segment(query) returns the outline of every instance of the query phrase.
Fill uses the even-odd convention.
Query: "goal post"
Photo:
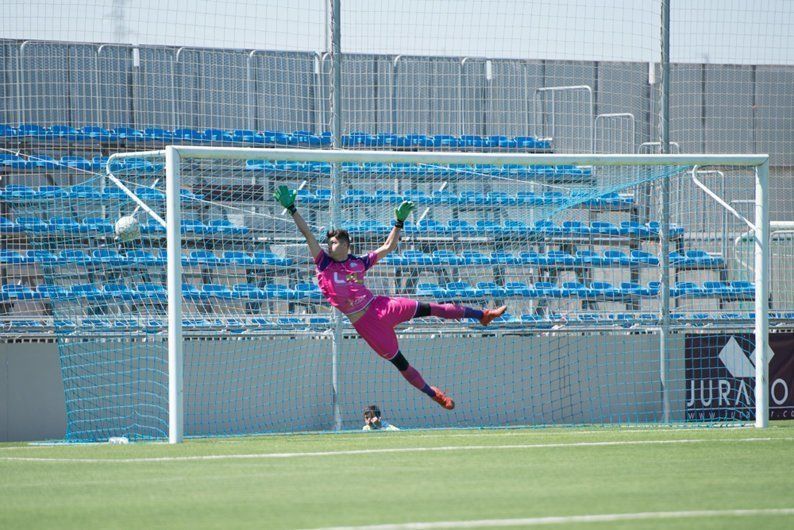
[[[637,155],[470,153],[403,151],[252,149],[229,147],[171,146],[142,156],[164,161],[162,180],[147,176],[150,187],[164,186],[167,257],[168,439],[175,444],[185,435],[185,361],[183,326],[197,315],[184,313],[184,302],[194,303],[184,285],[183,263],[194,263],[183,254],[185,196],[194,193],[192,212],[219,212],[225,228],[228,218],[264,223],[243,239],[193,240],[191,248],[209,250],[207,260],[219,260],[220,251],[280,244],[285,257],[305,260],[300,237],[286,242],[272,230],[297,232],[271,200],[272,188],[281,182],[298,191],[298,208],[306,211],[313,229],[329,228],[346,215],[367,242],[386,237],[385,219],[370,219],[391,211],[398,200],[411,199],[418,205],[401,244],[411,249],[378,267],[391,268],[374,279],[376,294],[426,297],[466,304],[498,299],[522,314],[488,329],[424,320],[399,333],[411,345],[433,343],[429,349],[447,352],[457,360],[437,360],[433,372],[488,373],[465,391],[472,419],[448,418],[416,408],[414,390],[403,382],[385,394],[369,389],[369,377],[390,377],[379,364],[376,373],[355,366],[366,347],[349,327],[336,333],[330,320],[313,336],[331,341],[329,375],[326,428],[351,427],[351,410],[374,395],[395,399],[395,410],[408,426],[509,425],[500,409],[516,407],[520,423],[653,423],[743,420],[753,416],[756,428],[768,425],[769,242],[767,155]],[[686,227],[667,219],[671,237],[684,249],[687,239],[707,241],[713,232],[712,218],[724,219],[715,200],[683,185],[693,167],[721,168],[752,187],[755,204],[752,292],[738,292],[740,279],[733,271],[702,263],[672,264],[671,283],[695,273],[705,287],[675,282],[674,324],[680,337],[669,352],[651,352],[660,325],[658,240],[664,220],[621,216],[641,186],[678,178],[684,203],[674,208]],[[231,331],[233,322],[258,321],[260,308],[279,300],[281,314],[312,318],[324,302],[304,284],[291,293],[259,292],[256,298],[224,289],[201,308],[227,328],[201,340],[209,344],[238,343],[240,348],[297,348],[291,362],[299,363],[304,342],[245,345],[251,329]],[[732,335],[747,353],[753,349],[742,341],[746,329],[754,336],[754,397],[715,387],[734,409],[693,417],[683,403],[696,400],[697,383],[691,373],[712,373],[716,368],[696,349],[716,338]],[[515,403],[509,393],[496,398],[481,394],[477,385],[501,390],[504,377],[532,403]],[[311,268],[305,265],[285,273],[292,281],[305,282]],[[195,410],[187,434],[218,434],[216,425],[197,429]],[[454,281],[433,288],[417,282],[425,274]],[[127,159],[142,159],[141,152],[112,155],[108,168]],[[290,316],[282,317],[271,332],[289,335]],[[240,396],[240,389],[224,390],[230,399],[246,402],[263,396]],[[739,223],[721,228],[732,237],[749,229]],[[242,371],[234,375],[242,388],[256,376]],[[242,432],[268,432],[268,424],[255,422]],[[211,360],[210,371],[228,372],[220,360]],[[227,415],[234,403],[217,404]],[[492,251],[482,262],[479,249]],[[126,177],[129,189],[135,189],[132,175]],[[198,273],[207,284],[207,266]],[[301,381],[288,381],[282,393]],[[192,387],[187,395],[205,392]]]

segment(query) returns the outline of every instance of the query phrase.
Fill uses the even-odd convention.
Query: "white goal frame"
[[[169,443],[180,443],[183,439],[183,362],[181,270],[181,256],[180,166],[183,158],[201,159],[276,160],[303,162],[322,160],[334,164],[346,162],[364,163],[487,164],[606,166],[732,166],[753,169],[755,174],[755,215],[753,223],[747,222],[754,239],[755,279],[755,427],[764,429],[768,424],[768,358],[769,263],[770,259],[769,241],[770,227],[768,203],[769,156],[765,154],[740,155],[734,154],[624,154],[620,155],[421,152],[370,151],[360,150],[269,149],[253,148],[185,146],[168,146],[163,150],[112,155],[111,160],[146,155],[164,156],[166,176],[166,220],[161,219],[124,185],[108,172],[108,177],[158,222],[165,225],[167,242],[169,403]],[[660,381],[664,395],[667,389],[665,370],[661,368]],[[661,367],[665,366],[666,361],[664,349],[660,348]],[[338,210],[331,215],[338,216]]]

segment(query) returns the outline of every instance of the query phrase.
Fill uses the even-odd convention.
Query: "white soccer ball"
[[[140,224],[134,216],[130,215],[131,216],[123,216],[117,220],[114,226],[115,234],[118,241],[123,242],[128,242],[139,239],[141,235]]]

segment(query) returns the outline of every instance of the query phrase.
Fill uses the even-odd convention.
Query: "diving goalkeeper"
[[[447,410],[452,410],[455,405],[453,400],[442,391],[427,384],[419,372],[410,365],[399,349],[395,326],[416,317],[433,316],[448,319],[474,318],[485,326],[505,312],[506,307],[480,310],[458,305],[422,302],[405,298],[374,296],[364,284],[365,273],[382,258],[397,248],[403,224],[415,206],[412,202],[403,202],[396,208],[394,225],[384,245],[363,257],[358,257],[350,253],[350,235],[345,229],[334,229],[327,232],[327,251],[322,249],[295,206],[296,192],[280,185],[273,197],[290,212],[298,228],[305,238],[316,266],[318,285],[328,302],[346,315],[356,330],[377,354],[392,363],[406,380]]]

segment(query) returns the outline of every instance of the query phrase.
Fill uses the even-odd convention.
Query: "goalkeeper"
[[[346,230],[336,229],[327,232],[327,251],[323,250],[295,206],[296,193],[285,186],[279,186],[274,196],[279,203],[290,212],[298,228],[305,238],[316,266],[318,284],[325,298],[335,307],[348,317],[353,326],[376,353],[393,364],[408,382],[426,394],[444,408],[450,410],[454,408],[454,401],[438,388],[428,385],[417,370],[411,366],[400,351],[395,331],[396,326],[415,317],[432,316],[449,319],[474,318],[484,326],[504,313],[506,307],[480,310],[458,305],[421,302],[412,299],[374,296],[364,284],[365,273],[378,261],[397,248],[404,222],[414,208],[413,202],[402,202],[395,211],[396,217],[393,227],[384,245],[363,257],[354,256],[350,252],[350,236]]]

